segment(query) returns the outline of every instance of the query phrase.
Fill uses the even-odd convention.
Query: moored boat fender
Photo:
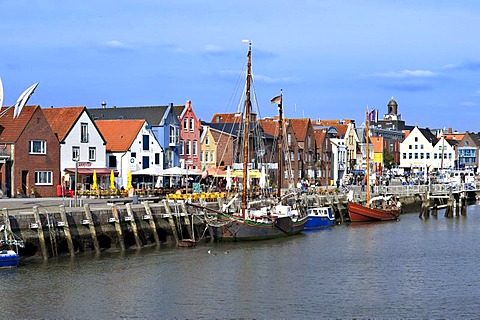
[[[281,217],[276,219],[275,218],[274,225],[275,227],[282,231],[286,233],[288,233],[291,231],[293,224],[292,219],[289,217]]]

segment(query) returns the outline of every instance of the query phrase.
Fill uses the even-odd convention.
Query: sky
[[[399,113],[406,124],[432,128],[451,128],[458,131],[480,131],[479,113],[480,99],[480,1],[451,0],[362,0],[130,0],[75,1],[67,0],[0,0],[0,75],[4,89],[4,106],[13,105],[24,90],[34,83],[39,84],[27,105],[39,104],[43,107],[83,106],[98,108],[104,100],[108,107],[115,106],[181,105],[190,99],[197,117],[210,122],[213,113],[233,112],[234,100],[249,46],[241,40],[251,40],[255,92],[262,117],[276,116],[277,110],[269,101],[282,89],[285,116],[292,118],[306,117],[313,119],[354,119],[359,126],[364,122],[366,108],[379,110],[380,118],[387,113],[387,105],[392,97],[397,101]]]

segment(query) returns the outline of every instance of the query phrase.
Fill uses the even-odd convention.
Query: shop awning
[[[112,169],[106,168],[78,168],[77,171],[78,174],[84,175],[88,175],[93,174],[93,171],[96,171],[96,174],[99,175],[108,175],[111,173]],[[65,173],[75,174],[75,168],[66,168],[65,171]],[[114,170],[114,175],[117,176],[118,176],[118,171]]]

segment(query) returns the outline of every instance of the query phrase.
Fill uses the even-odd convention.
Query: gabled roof
[[[126,151],[130,148],[138,134],[145,122],[145,120],[96,120],[95,122],[101,133],[107,142],[106,147],[107,152],[119,152]]]
[[[287,120],[291,126],[294,132],[298,142],[302,142],[305,141],[308,129],[308,126],[310,122],[309,118],[291,118],[287,119]]]
[[[87,107],[81,106],[76,107],[50,108],[41,109],[43,112],[50,126],[56,135],[59,141],[63,141],[86,108]]]
[[[260,124],[264,131],[266,133],[273,136],[278,136],[279,132],[278,128],[279,126],[278,118],[265,118],[260,120],[259,119]],[[285,125],[285,122],[282,123]]]
[[[94,120],[109,120],[130,119],[128,120],[139,119],[146,120],[148,124],[155,126],[159,126],[169,106],[138,106],[136,107],[122,107],[100,108],[90,108],[88,109],[91,115]],[[176,114],[175,110],[176,106],[173,106],[174,113]]]
[[[317,146],[321,146],[325,140],[325,139],[327,136],[328,128],[330,127],[323,127],[321,128],[315,128],[314,131],[316,143]]]
[[[24,106],[19,115],[14,119],[13,116],[14,108],[10,108],[0,119],[0,143],[15,143],[31,119],[33,115],[37,109],[41,109],[39,105],[35,105],[33,106]],[[1,107],[0,112],[4,111],[9,107]]]

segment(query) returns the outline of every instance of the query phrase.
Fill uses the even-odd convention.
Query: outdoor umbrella
[[[93,173],[93,180],[92,187],[91,185],[92,190],[97,190],[98,186],[97,183],[97,179],[96,170],[94,170]]]
[[[110,177],[110,188],[111,190],[115,190],[116,189],[115,184],[114,176],[114,172],[115,171],[111,170]]]

